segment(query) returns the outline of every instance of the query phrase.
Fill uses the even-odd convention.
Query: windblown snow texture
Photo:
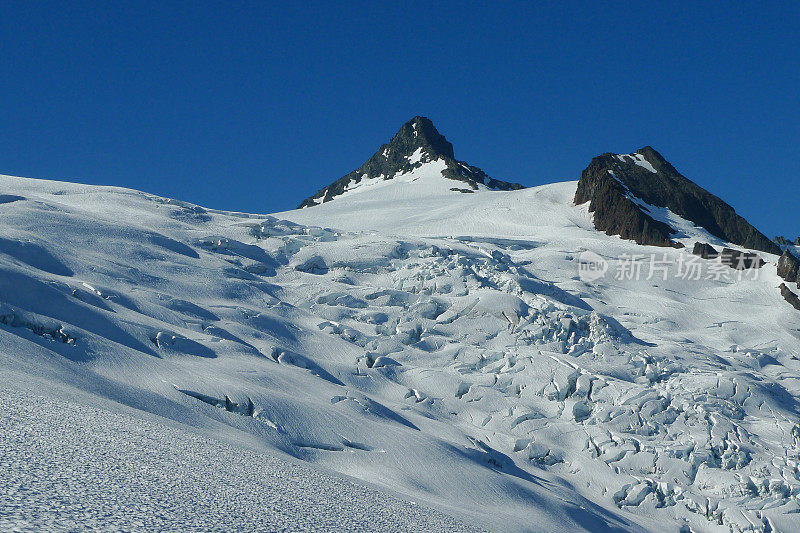
[[[344,478],[202,435],[165,420],[133,414],[117,405],[101,408],[74,401],[43,396],[34,389],[6,388],[0,400],[3,416],[0,445],[4,451],[0,473],[0,530],[7,531],[221,531],[388,531],[415,530],[430,531],[479,530],[437,511],[395,497]]]

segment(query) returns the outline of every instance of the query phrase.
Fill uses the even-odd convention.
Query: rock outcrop
[[[714,247],[707,243],[696,242],[693,249],[692,253],[704,259],[715,259],[718,257],[719,253]]]
[[[713,235],[737,245],[778,255],[782,252],[777,245],[736,213],[731,206],[683,176],[652,147],[647,146],[631,154],[620,155],[608,153],[595,157],[581,175],[574,200],[577,205],[589,202],[589,210],[594,213],[595,227],[599,230],[644,244],[660,246],[675,246],[671,236],[676,232],[668,224],[653,217],[647,206],[666,207],[672,212],[704,228]]]
[[[727,248],[723,248],[721,254],[721,262],[730,267],[737,270],[747,270],[756,268],[760,268],[767,263],[757,254]]]
[[[452,144],[438,132],[430,119],[420,116],[416,116],[402,126],[389,143],[382,145],[379,150],[360,167],[346,175],[302,202],[298,208],[312,207],[331,200],[347,191],[351,187],[365,179],[377,179],[390,180],[399,174],[407,173],[427,163],[438,160],[444,160],[445,168],[442,172],[443,177],[463,183],[467,187],[454,187],[455,192],[465,192],[478,189],[480,184],[492,190],[514,190],[524,188],[521,184],[495,180],[479,168],[455,159]]]
[[[717,251],[714,247],[707,243],[695,242],[692,253],[704,259],[711,260],[715,260],[719,258],[721,263],[737,270],[745,270],[757,268],[761,268],[766,263],[758,254],[736,250],[729,248],[724,248],[721,252]]]
[[[780,286],[780,290],[782,295],[786,301],[792,305],[795,309],[800,310],[800,298],[791,290],[788,287],[784,282]]]
[[[796,282],[800,283],[800,262],[787,248],[783,253],[779,259],[777,265],[777,275],[788,282]]]
[[[641,207],[631,196],[627,187],[617,176],[618,169],[611,153],[593,158],[588,167],[582,172],[575,197],[575,204],[589,203],[589,211],[593,213],[595,228],[610,235],[618,235],[625,239],[633,240],[639,244],[661,246],[676,246],[670,237],[675,231],[664,222],[658,221],[648,214],[646,208]]]

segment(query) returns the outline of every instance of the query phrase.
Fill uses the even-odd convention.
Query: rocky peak
[[[398,155],[411,156],[417,149],[421,149],[431,156],[441,156],[453,159],[454,153],[452,144],[438,132],[431,120],[426,117],[416,116],[404,124],[387,145],[382,146]]]
[[[642,203],[663,207],[705,229],[714,236],[744,247],[776,254],[782,253],[778,246],[737,214],[731,206],[682,175],[654,148],[647,146],[629,154],[616,154],[608,153],[595,157],[581,175],[575,197],[575,204],[590,202],[589,208],[594,214],[595,228],[646,245],[674,246],[671,236],[676,232],[665,222],[654,219]]]
[[[431,120],[422,116],[415,116],[401,127],[397,133],[360,167],[346,175],[302,202],[298,208],[311,207],[330,200],[346,192],[348,188],[364,179],[374,179],[391,180],[397,175],[410,172],[427,163],[440,160],[444,162],[443,178],[462,182],[469,187],[451,187],[452,192],[470,192],[479,189],[479,185],[496,190],[511,190],[524,188],[520,184],[501,181],[491,178],[479,168],[455,159],[452,144],[442,135],[438,131]]]

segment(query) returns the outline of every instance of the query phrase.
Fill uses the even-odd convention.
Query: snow
[[[114,530],[249,531],[281,530],[308,531],[355,530],[376,531],[401,530],[474,530],[471,526],[436,511],[329,474],[190,431],[178,425],[130,414],[108,405],[102,408],[40,395],[34,389],[24,390],[6,389],[0,403],[3,413],[0,443],[5,453],[0,461],[0,529],[7,531]]]
[[[414,164],[419,163],[421,160],[424,153],[424,149],[421,147],[419,147],[408,157],[409,163]]]
[[[647,161],[643,155],[636,153],[634,156],[635,160],[634,162],[635,164],[644,168],[652,173],[656,174],[657,172],[656,170],[649,161]]]
[[[629,154],[621,154],[616,156],[621,162],[626,162],[625,158],[629,158],[633,160],[633,163],[644,168],[650,172],[657,174],[656,169],[652,165],[642,154],[636,153]]]
[[[781,299],[773,255],[755,279],[616,278],[626,256],[657,254],[676,264],[688,251],[646,247],[595,231],[586,206],[573,206],[575,181],[504,193],[481,188],[473,194],[455,194],[436,160],[402,176],[366,185],[313,208],[269,215],[222,212],[131,190],[0,176],[2,226],[0,252],[0,364],[4,387],[0,428],[0,529],[284,529],[463,530],[468,526],[499,531],[675,531],[685,526],[697,531],[792,530],[798,527],[800,427],[800,315]],[[585,282],[577,273],[580,254],[589,251],[609,262],[606,276]],[[687,241],[705,233],[666,211],[654,213],[679,226]]]

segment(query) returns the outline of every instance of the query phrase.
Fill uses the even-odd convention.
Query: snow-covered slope
[[[186,494],[199,494],[191,476],[208,477],[232,490],[212,497],[236,499],[250,526],[272,529],[276,515],[262,511],[264,505],[286,510],[289,528],[327,527],[309,508],[328,513],[325,501],[350,476],[382,493],[363,507],[344,487],[338,521],[352,529],[355,517],[378,513],[358,526],[367,529],[462,529],[464,524],[504,531],[663,531],[793,530],[798,526],[800,315],[781,299],[772,255],[756,278],[685,280],[672,275],[615,279],[628,263],[646,266],[651,254],[677,265],[688,251],[642,246],[594,231],[586,206],[573,206],[575,181],[522,190],[454,194],[432,161],[390,181],[366,184],[324,204],[272,216],[219,212],[130,190],[2,177],[0,249],[0,370],[7,384],[2,432],[4,449],[53,464],[32,475],[26,462],[4,461],[0,485],[18,487],[0,495],[0,523],[45,527],[57,512],[80,525],[85,505],[63,496],[65,484],[91,478],[114,449],[143,463],[150,485],[132,484],[133,498],[113,499],[126,515],[157,527],[206,526],[213,516],[200,513]],[[70,449],[96,446],[99,454],[79,454],[89,474],[47,484],[26,481],[63,467],[65,457],[52,454],[55,427]],[[579,275],[579,264],[589,250],[608,260],[608,275],[591,281]],[[719,241],[675,216],[686,243]],[[197,469],[177,464],[174,476],[151,475],[188,455]],[[70,413],[49,423],[32,420],[37,409]],[[269,476],[306,477],[312,477],[286,489]],[[33,513],[25,489],[42,493]],[[180,511],[152,515],[168,501]],[[151,498],[143,491],[155,489],[174,497]],[[164,443],[184,452],[164,458]],[[220,512],[235,516],[235,509],[223,501]],[[152,446],[152,465],[141,449]]]
[[[0,444],[5,453],[0,488],[0,531],[83,531],[254,531],[411,530],[472,530],[470,526],[439,512],[342,478],[203,435],[182,425],[108,403],[104,409],[93,406],[99,400],[75,390],[53,390],[53,384],[14,374],[6,375],[4,393],[0,401],[3,414]]]

